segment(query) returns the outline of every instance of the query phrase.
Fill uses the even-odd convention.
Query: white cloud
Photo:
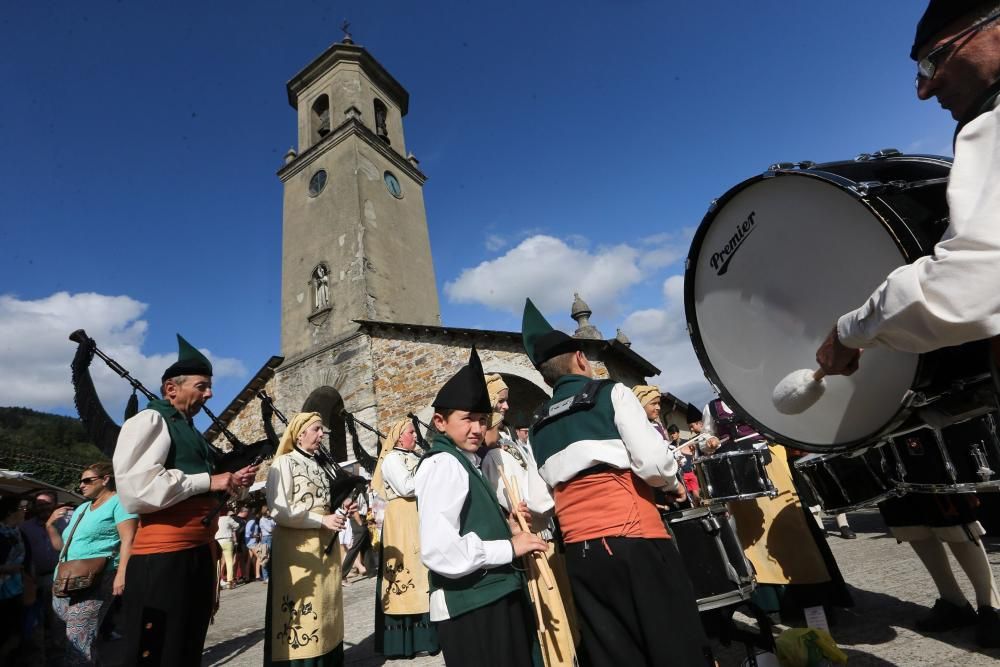
[[[628,315],[620,326],[631,340],[633,350],[646,358],[661,370],[661,374],[649,380],[660,386],[661,390],[669,392],[680,398],[702,406],[714,396],[695,354],[689,338],[684,310],[683,286],[684,280],[683,275],[671,275],[663,282],[664,307],[638,310]]]
[[[626,314],[619,326],[630,339],[634,350],[661,369],[661,375],[651,380],[678,397],[702,405],[713,396],[688,337],[684,312],[683,276],[678,274],[665,277],[659,290],[651,290],[646,287],[658,285],[662,275],[659,271],[676,263],[686,256],[693,228],[648,236],[635,243],[592,249],[589,239],[576,236],[559,239],[549,235],[537,234],[525,239],[502,255],[465,270],[454,280],[445,285],[445,295],[453,303],[474,303],[520,315],[525,296],[529,296],[543,312],[567,313],[575,292],[579,292],[601,321],[612,321],[620,316],[623,302],[649,305]],[[616,327],[606,327],[604,334],[611,335]]]
[[[525,296],[530,296],[542,311],[568,311],[575,292],[579,292],[595,311],[613,312],[623,291],[643,278],[638,265],[639,253],[627,245],[600,248],[592,252],[583,247],[573,247],[564,241],[548,235],[536,235],[526,239],[496,259],[482,262],[478,266],[465,270],[453,281],[446,283],[444,290],[450,301],[457,303],[476,303],[517,314],[521,313]]]
[[[72,407],[73,399],[70,365],[77,346],[68,339],[69,332],[82,328],[96,340],[101,350],[117,361],[152,391],[157,391],[160,374],[176,357],[176,351],[147,355],[140,350],[147,334],[147,322],[141,318],[148,306],[128,296],[110,296],[93,293],[59,292],[37,300],[23,300],[11,295],[0,295],[0,378],[0,405],[28,407],[41,410]],[[96,357],[90,370],[103,403],[116,421],[121,421],[114,407],[123,404],[130,392],[130,387]],[[246,375],[246,370],[240,360],[213,356],[208,350],[202,350],[212,360],[216,377]]]

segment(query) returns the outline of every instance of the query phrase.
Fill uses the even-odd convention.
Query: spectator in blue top
[[[261,579],[260,564],[258,555],[261,538],[259,526],[259,518],[252,514],[247,516],[244,532],[245,542],[247,549],[247,568],[246,577],[248,581],[255,581]]]
[[[53,605],[57,616],[65,627],[67,643],[63,665],[95,665],[98,659],[92,647],[99,628],[111,605],[112,597],[123,595],[125,584],[125,573],[138,522],[137,515],[128,512],[120,505],[115,488],[113,468],[110,463],[96,463],[84,469],[79,483],[80,493],[88,500],[74,511],[67,506],[54,510],[46,525],[53,548],[60,552],[59,561],[104,557],[109,559],[100,576],[91,587],[71,594],[70,597],[53,597]],[[56,527],[59,521],[72,512],[72,517],[61,535]]]
[[[272,541],[272,535],[275,525],[275,520],[271,518],[269,508],[265,505],[261,509],[259,523],[261,541],[258,547],[258,559],[261,569],[262,581],[268,582],[270,571],[270,553]]]

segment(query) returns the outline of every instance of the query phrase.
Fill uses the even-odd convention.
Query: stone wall
[[[442,385],[467,362],[471,345],[476,344],[485,372],[517,377],[539,389],[531,400],[537,401],[542,394],[551,396],[551,391],[525,355],[519,338],[485,331],[478,335],[435,328],[376,327],[350,336],[319,353],[280,368],[265,388],[279,409],[289,417],[298,412],[311,392],[323,386],[332,387],[341,395],[346,410],[385,433],[393,422],[412,411],[428,424],[432,414],[430,404]],[[259,401],[252,401],[230,422],[230,430],[247,443],[263,438]],[[644,381],[637,370],[622,362],[591,359],[596,375],[602,378],[612,377],[630,386]],[[359,440],[370,454],[377,455],[376,435],[359,428]],[[280,435],[284,428],[275,418],[275,430]],[[348,439],[348,456],[353,459]],[[328,424],[334,429],[342,425]],[[215,441],[222,444],[224,436]]]

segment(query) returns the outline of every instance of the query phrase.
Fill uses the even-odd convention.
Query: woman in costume
[[[269,471],[266,488],[267,504],[276,523],[272,537],[271,566],[265,621],[264,665],[278,664],[305,667],[340,667],[344,661],[343,642],[344,630],[340,555],[335,548],[327,554],[327,545],[345,525],[345,514],[331,507],[330,480],[316,459],[325,432],[319,413],[298,413],[291,421],[283,434]]]
[[[92,648],[99,628],[110,608],[114,596],[119,596],[124,592],[126,568],[138,523],[137,515],[127,512],[120,504],[115,488],[113,467],[110,463],[96,463],[82,471],[79,487],[81,493],[88,501],[78,507],[60,535],[56,528],[72,509],[67,507],[56,509],[45,524],[52,547],[60,552],[60,561],[105,557],[110,559],[91,587],[73,593],[68,597],[53,597],[54,610],[67,637],[63,665],[92,665],[98,662]],[[55,577],[59,577],[57,566]]]
[[[382,525],[380,567],[378,576],[375,618],[375,651],[389,658],[410,658],[422,653],[433,654],[439,650],[436,628],[429,618],[429,573],[420,558],[419,519],[414,486],[414,475],[421,458],[415,453],[416,437],[413,422],[403,418],[392,425],[384,441],[372,480],[372,488],[386,503]]]

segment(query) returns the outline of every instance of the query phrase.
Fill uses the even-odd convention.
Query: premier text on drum
[[[710,263],[713,269],[717,270],[717,275],[721,276],[726,273],[729,264],[736,252],[753,230],[755,223],[755,211],[751,211],[747,217],[741,224],[737,225],[735,233],[724,247],[719,251],[713,253]]]

